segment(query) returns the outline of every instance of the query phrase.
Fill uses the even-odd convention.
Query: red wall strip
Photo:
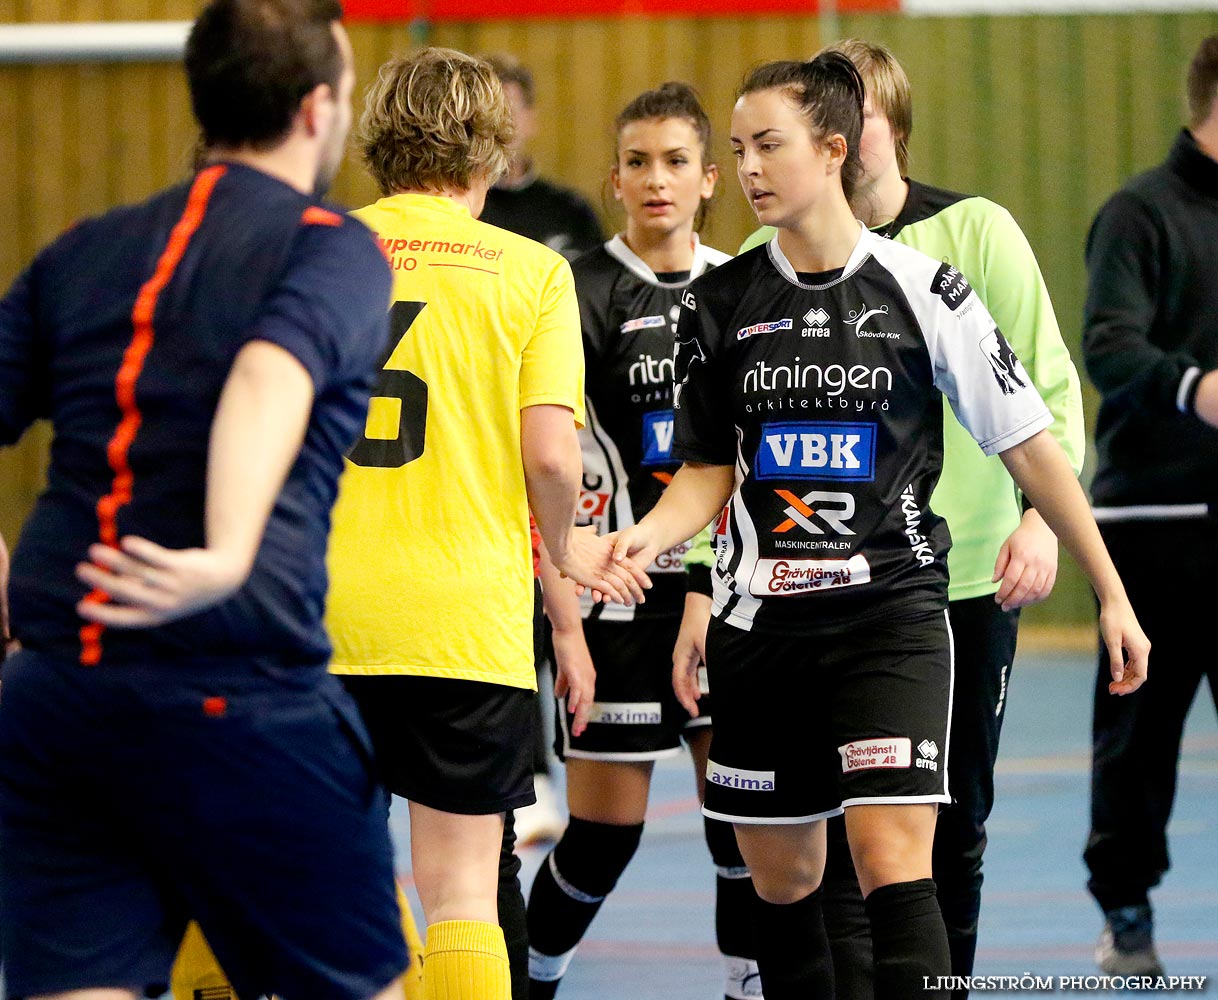
[[[523,18],[587,18],[629,16],[735,17],[752,14],[802,14],[813,16],[819,13],[819,0],[734,0],[729,9],[722,3],[709,0],[500,0],[492,4],[475,0],[345,0],[344,7],[346,18],[353,21],[407,21],[419,18],[436,21],[462,21]],[[892,12],[901,10],[901,0],[838,0],[837,9],[839,13]]]

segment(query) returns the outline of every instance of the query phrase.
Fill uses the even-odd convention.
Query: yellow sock
[[[171,975],[171,990],[174,1000],[235,1000],[235,995],[196,922],[192,921],[189,925],[174,963]]]
[[[410,903],[400,885],[397,885],[397,896],[401,912],[401,923],[411,964],[403,978],[403,990],[406,1000],[423,1000],[422,974],[424,950],[423,944],[418,932]]]
[[[509,967],[503,931],[498,925],[479,921],[452,920],[431,924],[427,930],[427,942],[424,955],[423,996],[426,1000],[511,1000],[511,985]]]

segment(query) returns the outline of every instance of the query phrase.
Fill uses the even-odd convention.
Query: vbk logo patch
[[[650,465],[667,464],[671,462],[671,450],[674,426],[674,415],[672,410],[650,412],[643,415],[642,466]]]
[[[853,481],[869,481],[874,480],[876,425],[868,423],[786,422],[763,425],[760,444],[755,465],[755,474],[757,479],[819,479]]]
[[[993,331],[980,342],[980,346],[991,366],[996,380],[1004,395],[1014,394],[1018,389],[1026,387],[1026,375],[1016,355],[999,329],[995,327]]]

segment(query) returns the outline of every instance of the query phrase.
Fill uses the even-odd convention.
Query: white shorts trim
[[[892,796],[858,797],[843,800],[842,810],[857,805],[892,804],[892,805],[950,803],[952,797],[948,794],[942,794],[915,796]]]
[[[1109,523],[1127,521],[1197,519],[1208,517],[1209,505],[1205,503],[1191,504],[1139,505],[1115,507],[1092,507],[1092,514],[1097,523]]]
[[[681,755],[684,751],[681,746],[652,751],[626,752],[602,752],[578,750],[574,750],[564,746],[564,757],[576,759],[625,762],[650,761],[659,760]]]
[[[709,727],[713,725],[713,720],[711,716],[703,715],[690,718],[683,727],[683,731],[693,729]]]
[[[748,817],[731,815],[709,810],[703,805],[702,814],[709,818],[742,825],[797,825],[806,824],[834,817],[842,814],[844,810],[840,807],[821,813],[799,817]]]

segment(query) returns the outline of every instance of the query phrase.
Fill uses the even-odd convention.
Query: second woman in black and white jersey
[[[634,99],[616,119],[617,155],[611,174],[614,194],[626,212],[626,231],[573,263],[586,361],[587,426],[581,432],[584,472],[581,517],[604,534],[631,526],[651,509],[678,468],[671,455],[673,358],[680,299],[691,281],[729,257],[700,243],[696,232],[719,174],[708,158],[709,121],[692,89],[682,83],[667,83]],[[558,748],[566,763],[570,826],[540,870],[529,900],[531,997],[552,997],[587,927],[633,855],[641,836],[654,760],[679,753],[682,738],[692,750],[700,792],[710,738],[708,711],[692,717],[673,696],[671,666],[687,589],[681,543],[656,556],[648,569],[653,583],[645,603],[619,609],[584,602],[582,628],[555,628],[554,643],[557,658],[591,656],[597,672],[595,702],[586,730],[577,735],[561,700],[559,705]],[[707,820],[708,843],[719,873],[718,929],[726,964],[725,995],[736,998],[761,996],[748,930],[753,890],[729,824]]]

